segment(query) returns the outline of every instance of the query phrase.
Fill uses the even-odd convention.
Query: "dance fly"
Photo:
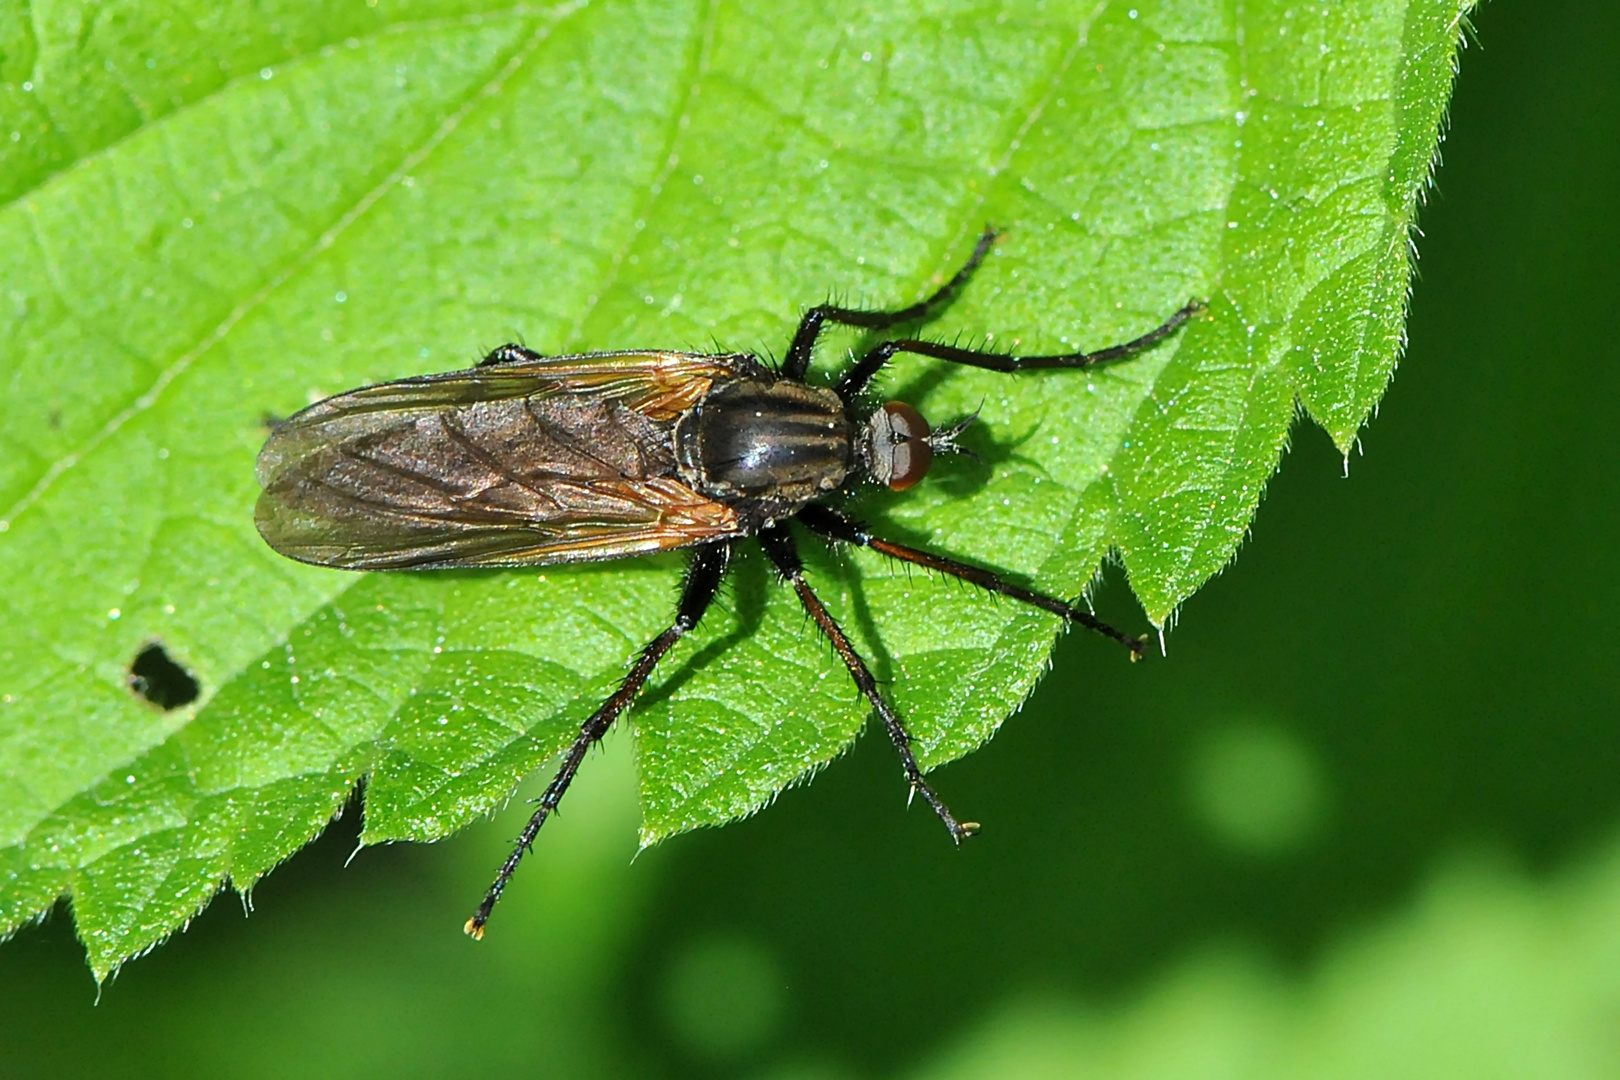
[[[258,457],[257,529],[273,550],[306,563],[359,571],[528,566],[617,559],[673,549],[692,549],[673,623],[641,650],[616,691],[584,722],[532,817],[465,930],[478,939],[505,886],[592,748],[631,704],[661,659],[699,622],[714,599],[737,543],[753,537],[838,655],[893,741],[910,788],[930,805],[958,843],[978,827],[956,818],[924,779],[903,720],[885,699],[867,666],[806,580],[792,523],[826,540],[856,545],[957,578],[1107,635],[1140,656],[1143,644],[1067,601],[1024,588],[985,568],[882,539],[837,506],[850,491],[870,483],[903,491],[922,480],[936,454],[952,452],[966,421],[935,431],[909,403],[868,401],[869,383],[896,354],[907,353],[998,372],[1086,368],[1128,358],[1166,339],[1202,308],[1193,301],[1135,340],[1088,353],[1016,356],[909,338],[882,341],[861,354],[831,388],[805,381],[817,338],[828,323],[877,332],[924,319],[946,304],[979,267],[997,236],[988,228],[955,276],[922,302],[888,312],[823,304],[804,313],[778,370],[751,354],[640,350],[545,356],[513,343],[496,349],[470,370],[408,378],[354,390],[317,402],[276,426]]]

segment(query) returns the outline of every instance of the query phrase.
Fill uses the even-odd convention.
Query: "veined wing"
[[[548,358],[387,383],[332,397],[296,414],[273,433],[258,457],[261,492],[255,515],[260,533],[275,550],[301,561],[350,569],[382,569],[527,565],[618,558],[741,534],[736,512],[693,491],[674,473],[672,422],[716,381],[758,370],[751,357],[638,352]]]
[[[325,424],[341,418],[379,412],[403,413],[517,398],[563,396],[615,401],[656,421],[671,421],[698,402],[715,381],[764,374],[757,360],[749,354],[705,354],[645,350],[538,357],[531,360],[407,378],[356,389],[319,401],[291,417],[280,430]],[[261,483],[265,459],[260,455]]]

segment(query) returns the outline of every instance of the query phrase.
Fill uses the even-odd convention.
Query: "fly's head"
[[[920,413],[911,405],[901,402],[887,402],[873,413],[858,436],[857,455],[871,481],[898,491],[912,487],[926,475],[936,455],[952,453],[972,453],[957,445],[957,438],[977,419],[978,411],[944,429],[933,431]]]

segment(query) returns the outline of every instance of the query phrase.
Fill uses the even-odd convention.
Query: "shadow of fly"
[[[258,457],[257,528],[276,552],[307,563],[356,571],[527,566],[617,559],[679,548],[693,549],[673,623],[641,651],[618,687],[585,722],[466,930],[477,939],[508,882],[590,751],[631,704],[663,656],[699,623],[715,597],[738,541],[753,537],[843,662],[892,739],[911,790],[931,806],[957,843],[976,832],[977,824],[957,819],[926,781],[913,753],[909,733],[848,638],[807,582],[790,521],[827,540],[861,546],[965,581],[1106,635],[1139,656],[1144,645],[1074,604],[1009,582],[991,570],[883,539],[829,502],[866,483],[904,490],[922,480],[936,454],[949,453],[970,419],[937,432],[906,402],[869,403],[868,384],[896,354],[907,353],[1004,373],[1041,369],[1084,369],[1134,356],[1168,337],[1202,309],[1193,301],[1135,340],[1089,353],[1015,356],[915,339],[885,340],[864,352],[830,389],[806,383],[814,345],[828,323],[877,332],[927,318],[950,300],[980,265],[997,237],[987,228],[964,266],[941,288],[919,303],[890,312],[822,304],[804,314],[778,371],[751,354],[639,350],[546,357],[514,343],[497,348],[471,370],[409,378],[350,391],[311,405],[276,427]]]

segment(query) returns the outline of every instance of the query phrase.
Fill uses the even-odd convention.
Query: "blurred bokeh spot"
[[[673,954],[665,980],[665,1014],[672,1033],[681,1044],[702,1057],[731,1060],[762,1047],[780,1027],[785,1005],[785,984],[779,966],[769,951],[757,941],[729,935],[699,938]]]
[[[1212,732],[1196,750],[1190,772],[1190,795],[1199,820],[1226,846],[1257,855],[1281,854],[1301,849],[1319,832],[1330,798],[1322,764],[1307,744],[1283,727],[1269,722],[1239,721]]]

